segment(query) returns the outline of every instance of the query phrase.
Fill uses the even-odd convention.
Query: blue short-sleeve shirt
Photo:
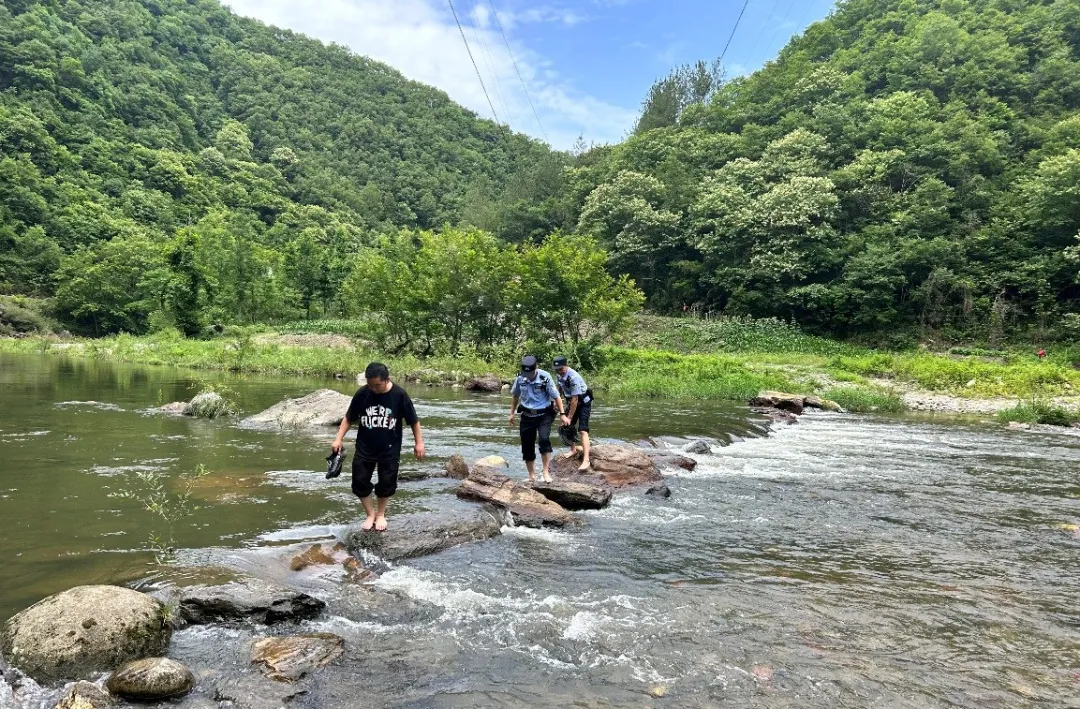
[[[588,389],[586,382],[580,374],[571,368],[567,368],[566,374],[558,376],[558,386],[564,397],[580,396],[584,396]]]
[[[553,378],[545,370],[538,370],[534,379],[530,380],[520,374],[512,385],[511,392],[514,396],[518,396],[520,405],[529,409],[545,409],[559,397]]]

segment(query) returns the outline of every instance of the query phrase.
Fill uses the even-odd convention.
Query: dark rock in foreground
[[[106,709],[113,706],[114,702],[111,696],[96,685],[87,681],[80,681],[72,685],[53,709]]]
[[[568,459],[558,455],[553,463],[553,471],[556,478],[609,486],[617,488],[654,483],[664,479],[648,452],[639,448],[607,444],[594,445],[591,450],[591,469],[583,473],[578,471],[580,459]]]
[[[669,498],[672,494],[670,489],[665,485],[659,485],[650,488],[646,493],[647,496],[661,498]]]
[[[184,588],[180,600],[179,618],[185,623],[192,625],[203,625],[220,622],[248,621],[269,624],[308,619],[318,616],[325,607],[325,603],[306,594],[255,579],[245,579],[218,586]]]
[[[391,561],[428,555],[461,544],[483,540],[501,534],[503,518],[493,510],[481,507],[469,509],[459,514],[428,513],[389,517],[389,528],[386,532],[364,531],[357,526],[350,529],[346,537],[346,545],[354,553],[362,551],[370,552],[387,561]]]
[[[328,389],[323,389],[296,399],[287,399],[259,413],[244,419],[241,423],[248,426],[270,426],[280,428],[330,427],[338,426],[344,417],[351,400],[350,396]]]
[[[522,485],[538,492],[548,499],[567,510],[590,510],[601,509],[609,505],[612,497],[612,490],[607,487],[589,483],[560,480],[549,483],[541,481],[534,483],[526,483]]]
[[[580,524],[580,520],[572,515],[563,508],[540,493],[523,485],[519,485],[499,470],[477,465],[473,469],[467,479],[463,481],[456,494],[463,499],[490,503],[509,512],[517,525],[532,527],[541,527],[545,526],[558,527]]]
[[[266,676],[277,681],[286,682],[294,682],[340,657],[344,654],[344,640],[339,636],[327,633],[313,633],[302,635],[265,638],[256,642],[252,650],[252,662],[261,665]]]
[[[137,700],[160,700],[182,696],[188,693],[194,688],[195,680],[191,671],[182,664],[171,659],[158,657],[140,660],[129,663],[114,672],[109,678],[106,685],[110,693],[126,698]]]
[[[468,381],[465,385],[465,389],[469,391],[478,392],[499,393],[502,388],[502,383],[499,377],[494,374],[486,374],[482,376]]]
[[[0,635],[0,651],[14,665],[38,682],[51,682],[68,679],[79,679],[98,672],[109,671],[128,661],[164,654],[171,637],[171,626],[166,622],[164,606],[152,597],[126,588],[113,586],[80,586],[46,598],[9,619]]]

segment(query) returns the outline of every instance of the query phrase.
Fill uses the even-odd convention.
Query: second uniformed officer
[[[576,432],[580,431],[582,454],[582,463],[578,470],[584,471],[590,468],[590,441],[589,434],[593,395],[582,376],[568,365],[566,356],[557,356],[553,362],[558,379],[558,388],[566,400],[569,410],[562,418],[563,425],[568,427],[571,449],[568,458],[577,457],[577,446],[574,440]]]
[[[519,429],[523,457],[528,471],[529,480],[535,480],[535,463],[537,438],[543,463],[543,480],[551,482],[550,463],[553,449],[550,440],[550,431],[557,410],[559,417],[564,415],[563,403],[550,374],[538,368],[537,357],[527,354],[521,361],[521,372],[515,380],[511,390],[513,396],[510,420],[511,427],[515,424],[516,414],[522,414]]]

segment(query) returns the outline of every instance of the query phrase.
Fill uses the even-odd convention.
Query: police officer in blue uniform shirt
[[[535,481],[535,463],[537,438],[543,463],[543,479],[549,483],[552,479],[550,473],[550,463],[553,449],[550,440],[551,427],[557,410],[559,417],[565,416],[563,403],[550,374],[538,368],[537,357],[527,354],[521,361],[521,372],[510,389],[513,397],[509,425],[514,426],[517,413],[522,414],[519,429],[523,456],[530,481]]]
[[[553,362],[557,377],[558,387],[570,410],[562,418],[562,424],[569,429],[567,432],[571,450],[565,457],[572,458],[577,457],[576,431],[580,432],[582,455],[582,463],[579,467],[580,472],[587,470],[591,467],[589,427],[593,398],[592,392],[581,375],[569,366],[566,356],[557,356]]]

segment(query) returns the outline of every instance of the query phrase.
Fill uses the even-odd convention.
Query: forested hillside
[[[633,276],[655,309],[681,310],[684,305],[728,313],[791,318],[818,331],[842,336],[938,333],[994,339],[1034,327],[1044,336],[1080,335],[1075,313],[1080,302],[1076,253],[1080,216],[1080,6],[1076,0],[843,0],[829,18],[810,27],[760,72],[722,84],[713,82],[707,65],[683,68],[653,87],[636,133],[623,144],[587,153],[568,175],[562,192],[572,204],[570,224],[599,238],[612,252],[614,267]]]
[[[436,89],[407,80],[390,67],[298,35],[235,16],[212,0],[6,0],[0,7],[0,292],[56,297],[57,313],[71,325],[96,333],[172,325],[193,333],[207,322],[249,322],[321,312],[341,314],[340,285],[352,267],[357,248],[396,228],[429,228],[460,220],[477,194],[503,194],[502,185],[531,184],[529,173],[564,160],[548,148],[473,115]]]

